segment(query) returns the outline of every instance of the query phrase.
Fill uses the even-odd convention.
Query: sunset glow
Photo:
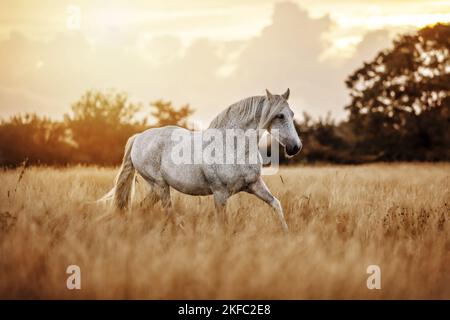
[[[344,102],[343,79],[350,70],[388,44],[399,33],[409,32],[425,25],[450,21],[450,3],[446,1],[414,0],[408,1],[333,0],[323,1],[234,1],[219,2],[202,0],[146,1],[94,1],[80,0],[14,1],[2,1],[0,13],[0,50],[2,75],[0,79],[0,116],[4,117],[17,112],[40,112],[58,117],[68,110],[70,104],[85,90],[91,88],[115,88],[129,92],[133,99],[147,102],[152,99],[167,98],[179,103],[189,102],[197,107],[196,118],[206,121],[221,107],[248,95],[261,93],[266,86],[272,86],[275,92],[292,86],[295,105],[316,115],[341,109]],[[314,81],[320,81],[321,73],[327,75],[327,68],[337,68],[331,77],[325,75],[324,82],[330,93],[330,98],[314,99],[306,96],[311,92],[308,81],[296,83],[297,79],[311,77],[314,65]],[[263,79],[243,67],[261,69],[257,62],[275,64],[277,53],[267,59],[265,49],[281,45],[283,52],[279,57],[284,65],[281,69],[269,66],[266,75],[271,78]],[[179,84],[179,74],[188,75],[189,83]],[[205,97],[204,89],[220,100]],[[280,79],[279,70],[287,70]]]

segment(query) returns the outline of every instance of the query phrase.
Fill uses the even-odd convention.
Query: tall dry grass
[[[450,242],[449,238],[450,164],[377,164],[377,165],[282,168],[281,175],[265,177],[268,186],[282,202],[290,229],[288,236],[282,233],[276,216],[267,205],[250,195],[240,194],[230,199],[228,206],[229,223],[227,228],[215,227],[212,200],[208,197],[192,197],[176,193],[172,195],[179,222],[184,225],[184,230],[172,223],[163,231],[166,213],[158,206],[152,209],[141,203],[145,187],[142,181],[138,182],[133,211],[125,216],[115,215],[106,219],[97,219],[109,210],[103,205],[88,203],[105,193],[111,186],[116,170],[78,167],[65,169],[29,168],[21,176],[21,169],[1,172],[0,197],[0,298],[211,298],[300,299],[319,298],[450,298]],[[372,263],[381,267],[382,290],[368,290],[366,286],[366,267]],[[65,269],[72,264],[81,266],[81,290],[67,290]]]

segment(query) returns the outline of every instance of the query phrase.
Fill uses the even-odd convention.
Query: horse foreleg
[[[248,192],[256,196],[268,204],[275,209],[278,215],[281,224],[284,231],[287,232],[288,228],[280,201],[275,197],[273,196],[268,188],[265,184],[260,176],[256,182],[249,186]]]

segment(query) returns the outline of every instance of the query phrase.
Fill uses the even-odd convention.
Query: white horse
[[[199,135],[199,131],[192,131],[175,126],[168,126],[159,128],[153,128],[133,136],[127,141],[122,164],[113,189],[100,200],[113,199],[116,208],[123,210],[127,208],[129,204],[136,170],[150,186],[150,191],[146,198],[152,206],[160,200],[163,207],[169,210],[171,206],[170,187],[188,195],[213,195],[217,213],[224,218],[227,199],[234,194],[243,191],[253,194],[271,206],[277,211],[279,219],[284,230],[288,229],[281,204],[271,193],[261,177],[262,164],[261,157],[257,148],[253,148],[247,143],[242,151],[249,157],[256,154],[257,162],[211,163],[176,163],[173,156],[175,148],[180,148],[180,142],[174,141],[174,134],[184,137],[183,142],[190,144]],[[301,150],[302,145],[293,123],[293,113],[287,102],[290,92],[288,88],[283,95],[273,95],[266,89],[266,96],[253,96],[240,101],[230,106],[217,116],[211,123],[208,129],[200,133],[204,134],[209,130],[218,130],[224,132],[228,130],[266,130],[270,133],[276,129],[278,133],[278,141],[285,149],[288,156],[293,156]],[[223,141],[214,142],[218,148],[223,146]],[[259,142],[260,134],[256,140]]]

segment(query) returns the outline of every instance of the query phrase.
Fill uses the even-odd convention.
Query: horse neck
[[[227,111],[226,121],[222,120],[219,126],[212,126],[213,128],[228,129],[240,129],[245,131],[248,130],[266,129],[261,127],[261,120],[263,104],[262,105],[261,97],[251,97],[247,98],[247,102],[250,99],[257,99],[250,102],[250,103],[254,104],[254,110],[251,111],[255,112],[249,116],[245,116],[238,114],[234,114],[234,116],[229,116]]]
[[[240,119],[236,119],[231,121],[220,127],[223,129],[240,129],[245,131],[250,130],[254,130],[258,129],[258,122],[253,119],[249,121],[243,121]]]
[[[259,129],[259,118],[258,121],[253,120],[246,123],[242,122],[230,122],[220,127],[214,129],[225,130],[243,130],[241,131],[246,132],[249,130],[256,130],[256,141],[258,145],[260,141],[264,130]],[[246,143],[246,148],[248,148],[248,146]]]

